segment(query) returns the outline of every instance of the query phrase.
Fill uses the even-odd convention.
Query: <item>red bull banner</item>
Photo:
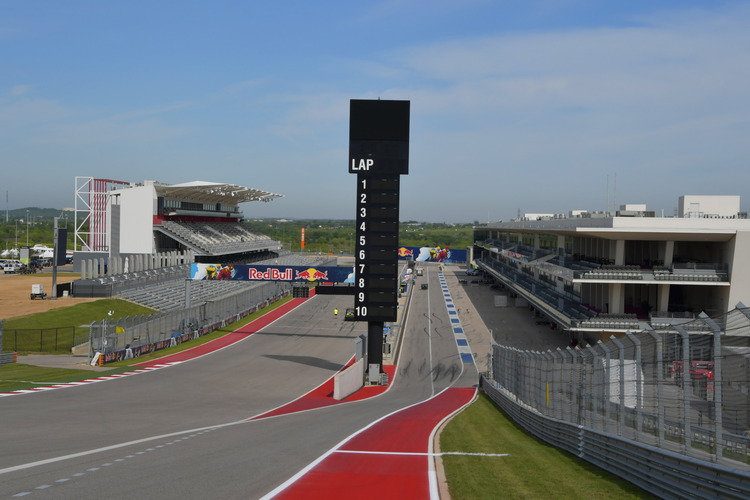
[[[319,267],[250,265],[228,264],[229,265],[216,264],[194,263],[191,267],[191,280],[235,280],[258,281],[282,281],[305,282],[336,283],[354,283],[354,269],[343,267]]]
[[[465,249],[459,250],[452,249],[448,247],[441,247],[399,247],[397,251],[399,260],[410,260],[426,262],[464,263],[467,261],[467,252]]]

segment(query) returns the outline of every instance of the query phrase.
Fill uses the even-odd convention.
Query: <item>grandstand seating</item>
[[[589,270],[582,275],[582,278],[587,279],[632,280],[643,280],[643,274],[640,266],[634,265],[604,265],[595,269]]]
[[[582,321],[579,326],[585,328],[601,329],[632,330],[640,330],[639,320],[635,314],[609,314],[603,313],[591,318],[589,318]]]
[[[195,221],[181,222],[166,220],[161,223],[161,230],[176,239],[194,246],[201,251],[207,254],[214,255],[255,251],[273,246],[278,242],[265,235],[253,232],[245,226],[237,223],[223,222],[199,222]]]
[[[133,280],[138,285],[128,288],[121,287],[119,293],[121,297],[131,301],[157,310],[164,311],[185,307],[185,281],[189,276],[189,266],[181,266],[181,272],[176,273],[162,273],[165,279],[159,279],[159,274],[153,271],[100,278],[101,283],[117,283],[121,281]],[[249,287],[255,286],[258,282],[252,281],[219,281],[199,280],[191,282],[190,291],[190,298],[193,305],[210,300],[233,294]],[[331,265],[329,256],[305,255],[286,253],[281,253],[277,257],[253,263],[259,265],[319,266]],[[144,281],[142,276],[152,276]]]
[[[707,281],[716,282],[729,281],[728,273],[722,269],[717,269],[711,266],[702,267],[693,265],[695,266],[677,267],[670,268],[662,266],[655,266],[653,272],[655,280],[664,281]]]

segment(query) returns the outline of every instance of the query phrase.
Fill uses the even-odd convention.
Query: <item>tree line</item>
[[[284,248],[296,252],[302,251],[302,228],[304,228],[305,236],[304,251],[328,253],[354,253],[355,233],[355,220],[303,220],[253,219],[242,222],[252,230],[266,235],[281,242]],[[399,224],[399,246],[466,248],[473,243],[473,223],[457,224],[408,221]]]

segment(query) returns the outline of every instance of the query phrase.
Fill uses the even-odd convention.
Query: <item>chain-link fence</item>
[[[16,352],[37,352],[55,354],[70,353],[72,346],[76,345],[76,340],[80,340],[82,334],[85,333],[87,338],[87,330],[70,326],[65,327],[43,328],[13,329],[6,329],[3,336],[3,349],[7,351]]]
[[[493,350],[492,378],[495,385],[512,394],[519,403],[540,414],[585,428],[653,446],[695,458],[750,471],[750,310],[740,304],[738,308],[723,316],[714,318],[701,314],[699,319],[660,330],[647,330],[626,335],[593,345],[542,352],[526,351],[495,344]]]
[[[263,283],[248,283],[245,289],[230,295],[192,305],[188,309],[172,310],[158,314],[100,321],[90,324],[89,351],[91,357],[98,352],[105,363],[167,347],[188,339],[204,335],[242,318],[291,293],[292,284],[283,282],[267,282]]]

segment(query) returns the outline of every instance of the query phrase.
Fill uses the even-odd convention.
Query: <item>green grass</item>
[[[0,366],[0,392],[7,392],[16,390],[29,389],[35,387],[53,385],[57,383],[73,382],[95,377],[128,371],[128,369],[115,369],[106,371],[98,372],[87,370],[41,367],[34,366],[18,363],[9,365]]]
[[[564,451],[549,445],[529,435],[482,393],[477,401],[449,422],[440,437],[440,447],[442,452],[510,454],[504,457],[490,457],[455,455],[442,456],[451,497],[455,500],[468,499],[518,499],[541,498],[570,499],[595,499],[610,498],[627,499],[656,498],[634,485]]]
[[[3,352],[9,352],[16,351],[20,353],[42,352],[59,354],[70,353],[71,347],[80,342],[82,337],[87,337],[88,329],[80,327],[108,317],[109,310],[113,312],[112,318],[120,318],[154,313],[154,310],[121,299],[103,299],[98,301],[77,304],[72,306],[26,316],[8,319],[4,324],[3,347]]]
[[[154,313],[154,310],[125,300],[117,299],[103,299],[92,302],[82,303],[71,306],[30,315],[8,319],[5,323],[4,330],[54,328],[64,326],[76,326],[87,325],[95,321],[100,321],[108,317],[108,311],[113,311],[113,318],[119,318]]]
[[[17,364],[0,366],[0,392],[7,392],[57,383],[78,381],[90,378],[132,370],[134,364],[156,359],[183,351],[212,341],[234,331],[291,300],[291,295],[274,303],[265,308],[246,317],[241,320],[203,336],[198,339],[182,343],[175,347],[153,352],[135,359],[123,360],[105,365],[111,370],[93,372],[89,370],[40,367],[23,364],[23,356],[19,356]]]

